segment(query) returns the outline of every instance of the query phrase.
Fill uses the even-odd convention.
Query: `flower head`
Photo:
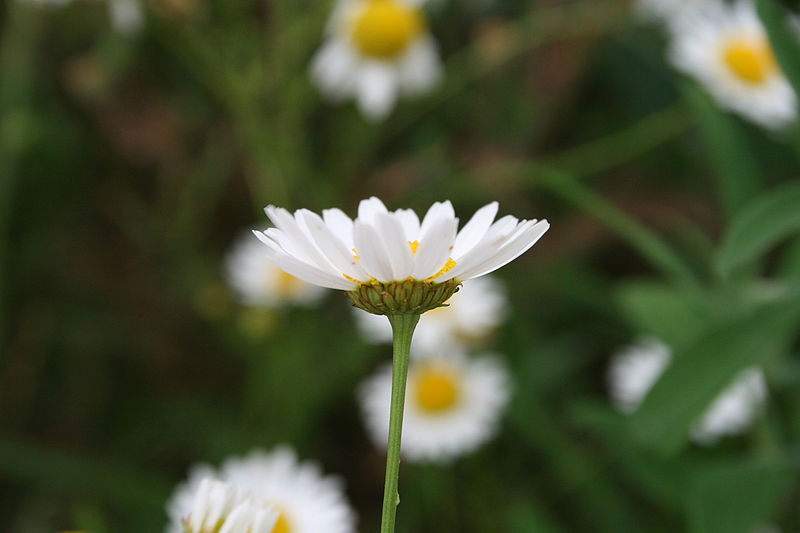
[[[242,302],[248,305],[263,307],[276,307],[282,304],[311,305],[317,304],[326,291],[322,287],[308,283],[289,274],[270,261],[268,252],[262,244],[252,238],[249,232],[235,243],[226,261],[227,281]]]
[[[166,533],[186,533],[182,528],[182,521],[191,511],[191,498],[204,478],[211,477],[228,484],[249,497],[258,504],[271,506],[278,515],[271,533],[355,533],[355,517],[345,498],[341,484],[337,478],[324,476],[316,464],[299,462],[294,452],[290,448],[282,447],[270,453],[255,451],[244,457],[229,458],[217,469],[206,466],[200,466],[194,469],[186,483],[178,487],[167,506],[171,521]]]
[[[380,119],[388,115],[399,93],[411,95],[427,91],[438,81],[441,69],[435,43],[427,30],[426,18],[420,7],[421,2],[413,0],[340,0],[329,23],[329,38],[314,58],[311,71],[313,81],[332,98],[355,97],[362,112],[371,119]]]
[[[692,427],[692,439],[699,444],[713,444],[722,436],[739,434],[747,429],[766,398],[766,386],[762,371],[754,366],[742,371],[732,382],[712,403]],[[649,391],[671,362],[672,357],[669,348],[659,341],[647,338],[624,350],[613,358],[608,374],[610,391],[613,403],[619,411],[628,414],[637,410]]]
[[[521,221],[509,215],[494,221],[498,208],[496,201],[484,206],[458,232],[458,220],[449,201],[434,203],[421,222],[413,210],[403,209],[389,211],[379,199],[373,197],[360,203],[358,216],[354,221],[338,209],[325,210],[322,217],[306,209],[296,211],[294,216],[284,209],[268,206],[265,211],[275,227],[255,234],[267,247],[270,260],[290,274],[314,284],[347,291],[354,304],[374,314],[421,313],[438,307],[453,295],[462,281],[485,275],[505,265],[532,247],[550,226],[546,220]]]
[[[272,533],[277,523],[278,513],[272,506],[260,503],[254,499],[242,494],[229,484],[209,478],[203,478],[196,486],[193,495],[187,495],[192,499],[187,513],[181,520],[180,525],[182,533]]]
[[[471,281],[465,285],[447,301],[446,305],[424,314],[421,318],[414,335],[414,345],[428,351],[448,346],[452,347],[471,346],[485,341],[495,330],[505,318],[507,302],[505,288],[500,280],[488,275]],[[383,318],[356,308],[354,311],[358,325],[368,339],[378,342],[388,342],[392,340],[392,330],[390,324]]]
[[[412,359],[409,370],[403,429],[402,453],[407,459],[416,461],[445,462],[473,451],[494,436],[501,416],[510,396],[510,384],[507,372],[498,358],[487,356],[473,360],[455,351],[445,356],[423,354]],[[386,366],[360,386],[359,397],[367,429],[376,445],[385,447],[389,426],[391,380],[391,366]]]
[[[751,2],[739,0],[732,4],[716,0],[709,0],[701,6],[686,13],[671,24],[672,42],[670,53],[671,61],[678,69],[695,78],[706,87],[722,106],[768,128],[782,128],[796,118],[796,97],[777,61],[765,31]]]

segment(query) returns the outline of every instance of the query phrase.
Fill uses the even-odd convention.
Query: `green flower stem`
[[[402,427],[411,342],[414,330],[420,318],[420,314],[394,314],[388,316],[393,332],[393,363],[390,419],[387,452],[386,472],[380,533],[394,533],[395,528],[396,510],[399,503],[398,482],[399,474]]]

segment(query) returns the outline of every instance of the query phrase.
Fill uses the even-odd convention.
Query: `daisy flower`
[[[762,371],[754,366],[742,371],[732,382],[712,403],[693,425],[691,432],[692,439],[699,444],[707,445],[712,444],[724,436],[739,434],[747,429],[765,401],[767,394],[766,385]],[[671,351],[665,344],[653,339],[645,339],[622,351],[613,358],[608,375],[610,394],[614,405],[622,413],[629,414],[637,410],[649,391],[671,362]]]
[[[312,60],[311,75],[313,82],[326,94],[334,100],[340,100],[346,97],[354,97],[362,113],[370,119],[377,120],[387,117],[399,95],[413,95],[429,91],[440,78],[441,68],[435,41],[428,32],[426,18],[421,8],[422,0],[339,0],[328,26],[328,39]]]
[[[278,513],[273,507],[241,494],[229,484],[208,478],[204,478],[196,486],[192,494],[187,493],[187,514],[179,521],[177,531],[184,533],[207,533],[211,532],[228,533],[271,533],[275,528],[278,518]]]
[[[739,114],[753,122],[768,128],[779,129],[791,123],[796,118],[796,98],[776,59],[764,29],[751,2],[740,0],[730,5],[719,0],[709,1],[701,7],[679,18],[671,26],[672,40],[669,58],[676,68],[700,81],[723,107]]]
[[[447,301],[446,305],[425,313],[415,331],[414,342],[421,350],[432,350],[444,346],[461,346],[474,345],[486,340],[502,322],[506,315],[507,299],[505,289],[501,281],[490,276],[476,279],[465,285]],[[393,339],[391,325],[382,317],[354,308],[358,326],[366,338],[375,342],[389,342]]]
[[[261,243],[252,238],[252,234],[248,233],[235,242],[226,260],[226,275],[228,283],[243,303],[247,305],[272,308],[285,304],[308,306],[318,303],[325,293],[325,289],[301,280],[278,267],[271,261],[269,253]]]
[[[264,211],[276,227],[255,234],[266,246],[267,255],[272,262],[294,276],[317,285],[346,291],[355,305],[374,314],[421,313],[438,307],[453,295],[462,281],[486,275],[513,260],[533,246],[550,226],[546,220],[521,220],[509,215],[494,221],[498,208],[496,201],[484,206],[458,231],[458,221],[450,201],[434,203],[421,222],[413,210],[403,209],[389,211],[379,199],[373,197],[360,203],[355,222],[338,209],[326,209],[321,217],[305,208],[292,213],[270,205]]]
[[[413,358],[409,370],[401,452],[408,460],[426,462],[446,462],[474,451],[496,434],[500,418],[509,399],[511,387],[507,371],[498,357],[488,356],[472,360],[457,352],[450,352],[447,356],[427,355]],[[392,366],[385,366],[360,386],[359,399],[368,432],[376,445],[385,448],[389,427],[390,397],[392,382]]]
[[[191,473],[188,481],[177,488],[167,506],[170,523],[165,533],[185,533],[182,527],[184,518],[191,513],[191,499],[204,479],[212,478],[228,484],[262,506],[270,506],[278,513],[272,533],[355,533],[355,515],[346,501],[342,485],[337,478],[324,476],[318,466],[312,463],[300,463],[292,449],[281,447],[270,453],[255,451],[244,457],[229,458],[217,469],[204,465],[196,467]]]

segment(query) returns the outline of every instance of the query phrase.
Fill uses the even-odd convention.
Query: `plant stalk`
[[[399,475],[402,428],[406,388],[412,336],[420,317],[418,314],[396,314],[388,316],[393,332],[393,363],[390,419],[387,452],[386,472],[380,533],[394,533],[397,507],[399,503],[398,481]]]

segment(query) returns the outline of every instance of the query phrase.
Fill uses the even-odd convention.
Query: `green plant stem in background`
[[[598,218],[633,247],[656,268],[669,278],[681,285],[696,287],[698,283],[697,277],[681,257],[677,254],[655,234],[619,209],[566,173],[532,164],[527,170],[534,184],[545,187],[550,191]]]
[[[400,454],[405,395],[412,336],[420,317],[418,314],[397,314],[388,316],[393,332],[393,362],[391,404],[385,482],[380,533],[393,533],[395,528],[396,509],[399,502],[398,483],[400,460]]]

